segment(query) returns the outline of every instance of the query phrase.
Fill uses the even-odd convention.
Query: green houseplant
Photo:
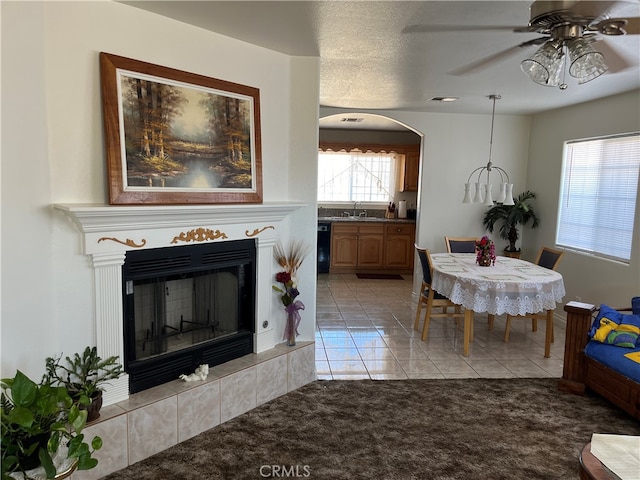
[[[45,380],[38,385],[19,370],[14,377],[1,379],[1,422],[2,426],[1,439],[2,455],[1,466],[2,480],[12,479],[11,472],[24,472],[42,466],[46,474],[46,478],[54,478],[56,471],[53,458],[63,444],[67,450],[67,458],[77,460],[77,469],[86,470],[95,467],[98,462],[91,454],[102,447],[101,437],[94,437],[90,445],[85,442],[82,431],[86,424],[87,413],[74,403],[66,389],[61,386],[54,386]]]
[[[513,253],[521,251],[515,246],[519,236],[517,225],[525,225],[531,221],[531,228],[535,229],[539,226],[540,220],[536,214],[531,201],[536,198],[536,194],[528,190],[518,195],[512,206],[500,204],[496,204],[487,210],[484,215],[483,224],[488,232],[493,232],[497,225],[500,238],[508,241],[509,245],[504,252]]]
[[[102,405],[102,394],[104,386],[110,380],[116,379],[122,375],[123,370],[117,356],[112,356],[103,360],[98,354],[96,347],[86,347],[82,354],[76,353],[71,357],[67,356],[62,363],[62,356],[46,358],[46,379],[54,385],[64,386],[73,400],[89,410],[87,421],[91,422],[99,417],[99,412]]]

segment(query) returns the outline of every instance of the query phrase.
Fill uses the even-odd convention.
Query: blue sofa
[[[617,322],[615,315],[625,315],[633,309],[606,310],[606,305],[598,308],[594,305],[576,302],[568,302],[564,309],[567,314],[563,376],[559,383],[559,388],[564,391],[582,394],[588,389],[607,399],[640,421],[640,363],[631,359],[635,352],[640,352],[640,344],[633,345],[628,338],[621,340],[622,345],[610,344],[614,335],[606,335],[606,328],[601,329],[599,337],[594,336],[601,325],[601,319],[611,317]],[[640,320],[640,316],[628,315],[623,320],[633,324]]]

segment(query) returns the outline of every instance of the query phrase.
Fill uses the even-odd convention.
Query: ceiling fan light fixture
[[[578,38],[569,42],[567,46],[570,61],[569,74],[577,79],[578,83],[581,84],[588,82],[598,77],[607,71],[608,67],[604,62],[604,56],[592,47],[589,40],[582,38]]]
[[[526,59],[521,62],[521,70],[533,81],[541,85],[554,87],[559,85],[563,64],[563,55],[562,46],[553,41],[548,41],[541,46],[532,57]]]

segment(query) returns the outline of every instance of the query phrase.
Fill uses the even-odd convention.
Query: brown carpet
[[[213,480],[218,479],[307,478],[315,480],[391,479],[486,480],[578,479],[578,454],[594,433],[640,435],[640,423],[596,395],[578,396],[557,391],[557,379],[461,379],[457,380],[342,381],[318,381],[272,401],[200,435],[105,478],[109,480]]]

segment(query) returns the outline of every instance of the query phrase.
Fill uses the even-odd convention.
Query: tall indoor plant
[[[517,225],[525,225],[531,222],[531,228],[535,229],[539,226],[540,220],[536,214],[531,201],[536,198],[536,194],[528,190],[519,195],[515,200],[513,205],[496,204],[486,211],[483,220],[483,224],[488,232],[493,232],[497,224],[500,238],[508,240],[509,244],[504,252],[511,253],[520,252],[520,249],[515,247],[519,236]]]

